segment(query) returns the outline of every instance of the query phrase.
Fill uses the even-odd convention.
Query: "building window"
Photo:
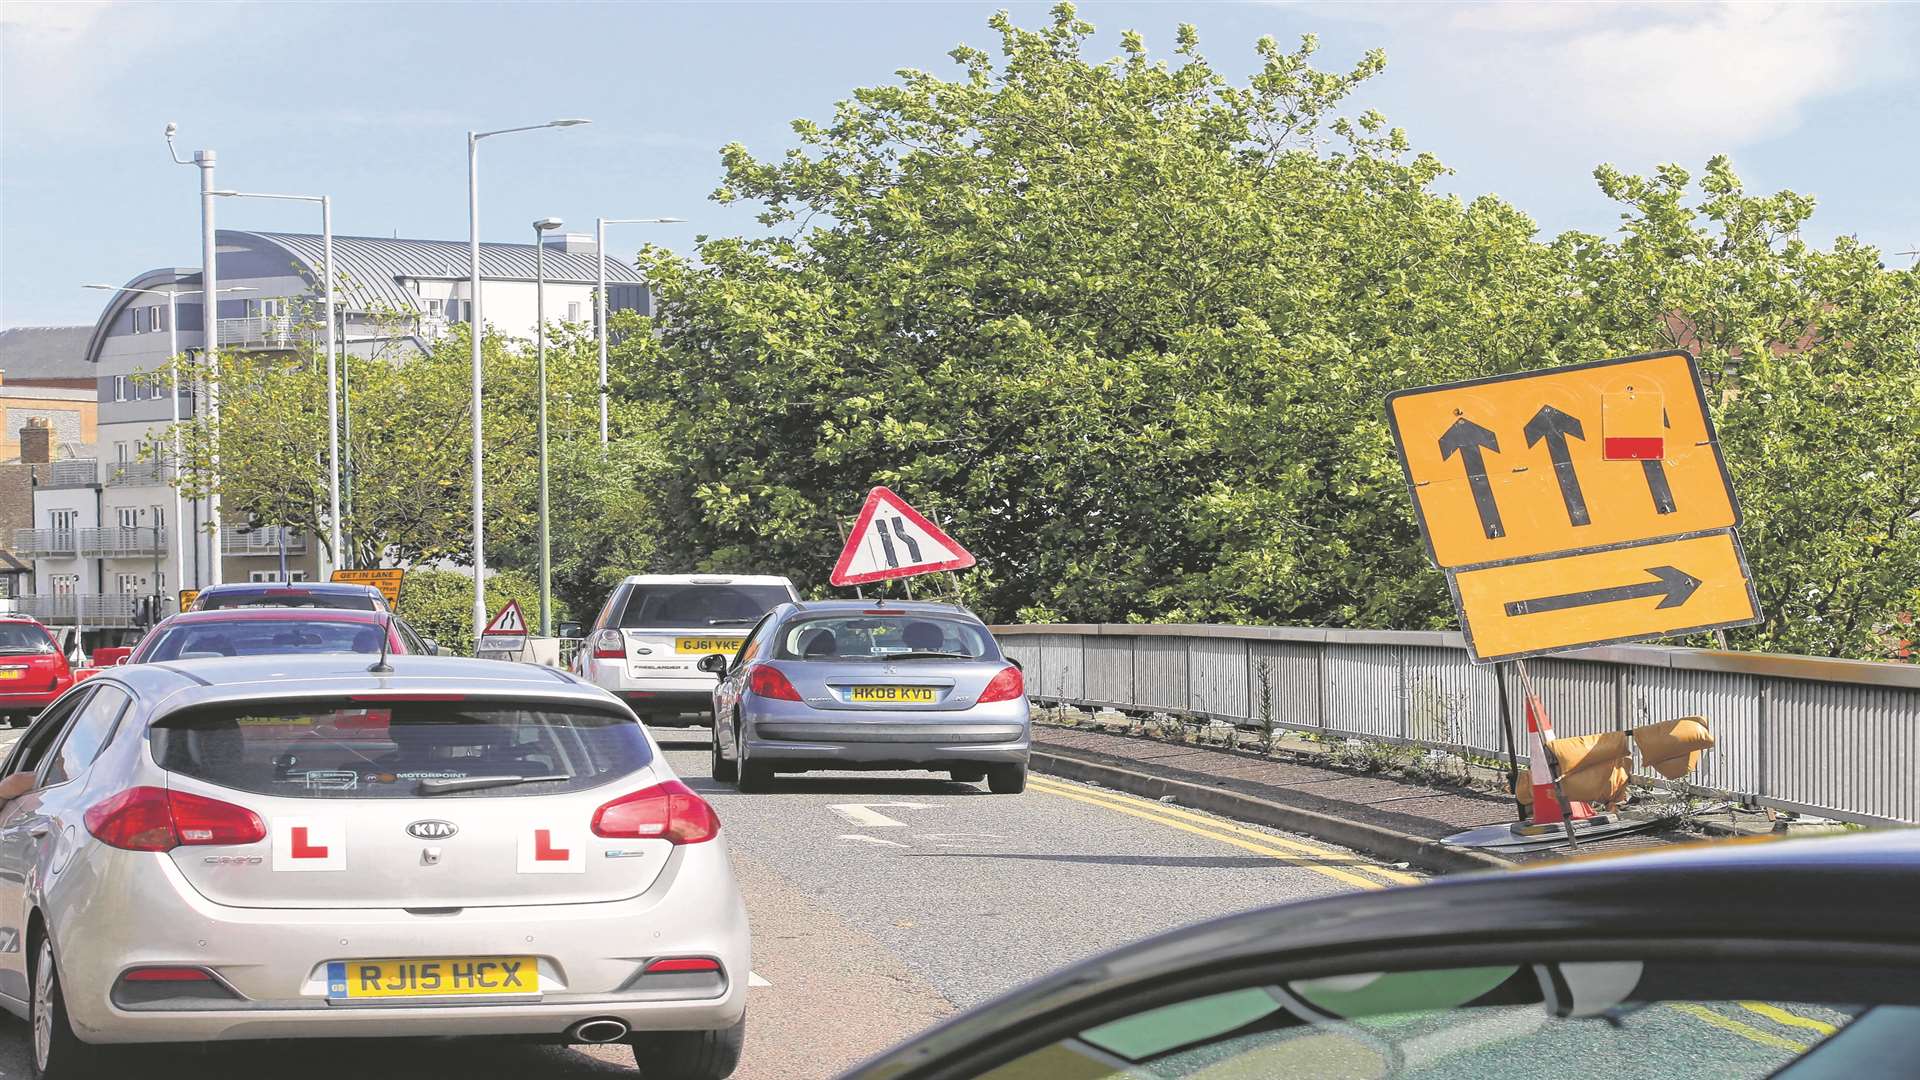
[[[167,317],[167,308],[163,305],[155,305],[152,310],[156,330],[164,331],[170,329]]]
[[[129,311],[131,332],[137,334],[145,332],[146,328],[144,324],[147,309],[140,307],[131,307]]]
[[[571,323],[578,323],[581,319],[581,303],[577,302],[568,302],[567,307],[567,321]]]
[[[70,532],[77,527],[78,510],[69,509],[61,509],[49,511],[49,528],[56,532]]]
[[[279,583],[283,580],[277,570],[255,570],[249,572],[249,583]],[[303,570],[290,570],[287,580],[292,583],[305,582],[308,574]]]
[[[78,574],[55,574],[51,576],[51,585],[54,595],[72,595],[78,591],[80,579]]]
[[[116,575],[118,592],[122,594],[136,594],[144,592],[144,580],[140,575],[131,573],[121,573]]]
[[[128,376],[113,376],[113,401],[120,402],[128,400]]]
[[[119,526],[124,529],[139,529],[139,509],[131,507],[124,507],[117,510],[117,515]]]

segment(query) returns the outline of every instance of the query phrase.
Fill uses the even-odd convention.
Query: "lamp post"
[[[579,126],[591,121],[576,118],[554,120],[547,123],[481,132],[467,132],[470,233],[470,288],[469,315],[471,346],[472,514],[472,558],[474,582],[473,625],[476,644],[482,636],[488,619],[485,598],[483,451],[483,362],[482,341],[484,326],[482,310],[478,191],[478,148],[481,140],[492,136],[555,127]]]
[[[170,389],[170,411],[173,458],[176,468],[183,454],[179,429],[179,376],[177,358],[180,354],[177,323],[177,296],[201,294],[204,290],[163,290],[122,287],[105,284],[86,284],[85,288],[116,292],[167,296],[168,314]],[[176,585],[182,589],[186,584],[184,543],[175,542]],[[172,485],[174,526],[177,536],[183,524],[183,504],[177,483]],[[253,287],[238,286],[220,290],[220,294],[254,291]],[[207,317],[203,315],[203,338],[206,334]],[[218,536],[216,532],[214,545],[218,548]],[[204,308],[213,309],[210,304]]]
[[[263,199],[287,201],[317,202],[321,207],[323,247],[324,301],[326,325],[326,358],[328,422],[329,520],[329,549],[331,561],[338,566],[342,561],[341,538],[341,479],[339,457],[339,403],[337,383],[336,354],[335,274],[333,262],[330,196],[320,196],[215,190],[211,194],[218,197]],[[329,577],[327,566],[321,566],[322,580]]]
[[[609,444],[608,328],[610,308],[607,290],[606,265],[606,226],[610,224],[654,224],[679,223],[685,220],[677,217],[654,217],[656,218],[596,219],[596,249],[598,269],[597,322],[599,423],[600,440],[603,456]]]
[[[217,156],[214,150],[196,150],[191,161],[181,158],[172,144],[178,125],[169,121],[164,130],[170,154],[175,164],[195,166],[199,169],[202,243],[202,283],[207,299],[203,331],[203,350],[208,369],[207,412],[210,429],[210,491],[208,502],[213,551],[209,575],[211,585],[223,582],[223,561],[221,549],[221,499],[219,487],[219,411],[218,298],[219,294],[214,202],[214,174]]]
[[[551,637],[551,572],[546,338],[544,307],[545,276],[544,271],[544,233],[562,227],[560,218],[543,218],[533,222],[536,251],[537,437],[538,451],[539,615],[540,636]]]

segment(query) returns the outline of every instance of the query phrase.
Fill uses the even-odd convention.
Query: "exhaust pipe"
[[[629,1025],[621,1020],[610,1018],[597,1018],[579,1022],[570,1029],[568,1035],[572,1042],[598,1044],[615,1042],[624,1038],[629,1032]]]

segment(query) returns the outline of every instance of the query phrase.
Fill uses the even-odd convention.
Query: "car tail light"
[[[993,677],[982,692],[976,703],[987,703],[1018,699],[1024,696],[1024,681],[1019,669],[1009,665]]]
[[[747,690],[756,695],[771,699],[794,701],[803,700],[788,678],[778,669],[765,664],[759,664],[752,669],[748,677]]]
[[[90,807],[83,816],[86,827],[93,836],[112,847],[138,851],[168,851],[178,846],[253,844],[266,838],[266,828],[260,816],[247,808],[190,793],[140,786],[120,792]]]
[[[597,659],[623,659],[626,655],[623,637],[618,630],[602,630],[594,633],[592,656]]]
[[[130,982],[212,982],[212,975],[204,969],[194,967],[174,966],[157,966],[131,969],[122,975],[123,980]]]
[[[664,839],[674,844],[694,844],[712,839],[720,830],[720,822],[709,804],[678,780],[670,780],[611,801],[596,809],[590,826],[594,834],[606,838]]]
[[[649,974],[701,972],[720,972],[721,966],[717,960],[705,957],[676,957],[656,960],[648,964],[645,970]]]

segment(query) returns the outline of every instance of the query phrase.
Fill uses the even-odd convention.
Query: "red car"
[[[74,677],[67,659],[60,651],[46,627],[28,616],[0,615],[0,714],[10,724],[24,721],[50,703],[73,683]]]
[[[438,651],[401,620],[384,612],[310,608],[233,608],[179,613],[160,622],[141,642],[127,662],[140,663],[242,656],[348,653],[376,655],[380,652],[383,623],[389,625],[387,651],[395,655],[432,653]]]

